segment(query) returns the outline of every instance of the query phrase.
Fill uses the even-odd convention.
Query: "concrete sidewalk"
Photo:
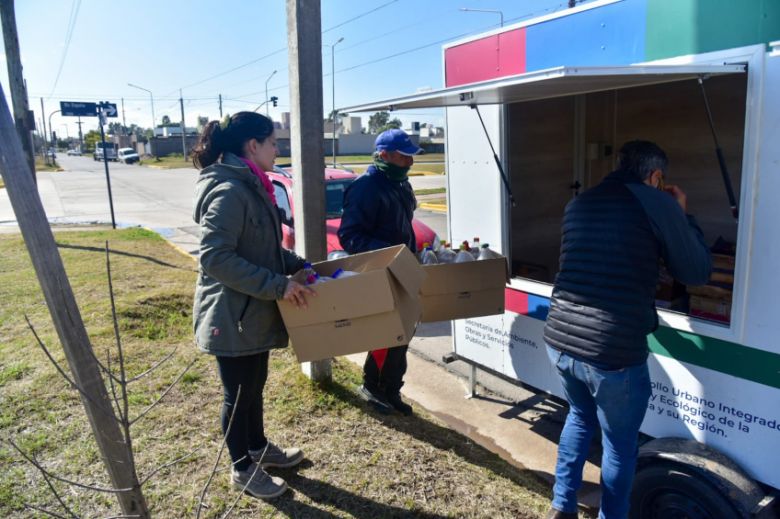
[[[565,406],[543,394],[539,394],[507,382],[477,369],[477,396],[468,399],[470,365],[460,361],[444,364],[441,357],[452,351],[451,322],[421,323],[411,344],[403,395],[476,443],[493,452],[512,464],[532,471],[551,484],[554,480],[557,443],[566,413]],[[584,480],[579,499],[582,506],[597,510],[600,496],[599,477],[598,459],[591,458],[585,465]],[[357,354],[347,357],[362,367],[366,354]]]

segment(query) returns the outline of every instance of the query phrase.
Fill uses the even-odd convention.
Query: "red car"
[[[359,176],[349,171],[337,169],[325,168],[327,254],[343,250],[338,239],[337,232],[340,225],[343,209],[344,193],[347,187]],[[268,172],[269,177],[272,182],[277,203],[282,216],[283,246],[289,249],[294,249],[295,242],[293,224],[293,216],[294,212],[292,187],[293,179],[289,169],[276,166],[273,172]],[[422,251],[423,243],[429,243],[435,247],[439,246],[439,238],[433,230],[425,224],[415,218],[413,222],[413,227],[417,241],[417,249]]]

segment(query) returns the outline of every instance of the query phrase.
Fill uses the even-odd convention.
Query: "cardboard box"
[[[731,305],[731,300],[724,300],[712,299],[697,295],[691,295],[689,303],[690,307],[690,315],[724,323],[730,323]]]
[[[420,290],[422,309],[421,322],[441,321],[500,314],[504,313],[505,305],[505,288],[509,279],[507,259],[503,256],[500,258],[462,263],[431,265],[424,265],[423,270],[427,275]]]
[[[319,283],[312,287],[317,293],[317,297],[308,298],[308,309],[300,309],[285,301],[279,301],[278,305],[299,362],[312,361],[375,349],[408,344],[412,338],[421,313],[419,290],[425,275],[418,261],[407,247],[401,245],[314,264],[315,272],[330,277],[338,268],[361,273],[355,276]]]

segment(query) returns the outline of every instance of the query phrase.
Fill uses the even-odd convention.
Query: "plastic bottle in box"
[[[430,265],[439,263],[438,259],[436,255],[433,251],[431,247],[426,247],[423,251],[421,258],[421,263],[425,265]]]
[[[439,250],[436,254],[439,263],[444,264],[450,263],[454,263],[457,253],[453,251],[450,247],[448,243],[443,242]]]
[[[478,257],[480,253],[480,238],[478,237],[474,237],[470,249],[469,247],[469,252],[473,255],[475,259],[478,259]]]
[[[461,245],[454,262],[457,263],[461,263],[466,262],[475,261],[474,256],[469,252],[468,247],[466,243]]]
[[[495,259],[500,257],[500,255],[494,251],[489,248],[489,244],[487,242],[481,246],[480,252],[477,258],[478,260]]]

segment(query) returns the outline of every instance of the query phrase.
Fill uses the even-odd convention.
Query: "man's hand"
[[[684,213],[687,213],[687,196],[678,186],[674,185],[666,185],[663,190],[673,196],[681,207]]]
[[[292,280],[289,280],[283,296],[284,300],[289,302],[300,308],[307,308],[306,296],[317,296],[315,291]]]

